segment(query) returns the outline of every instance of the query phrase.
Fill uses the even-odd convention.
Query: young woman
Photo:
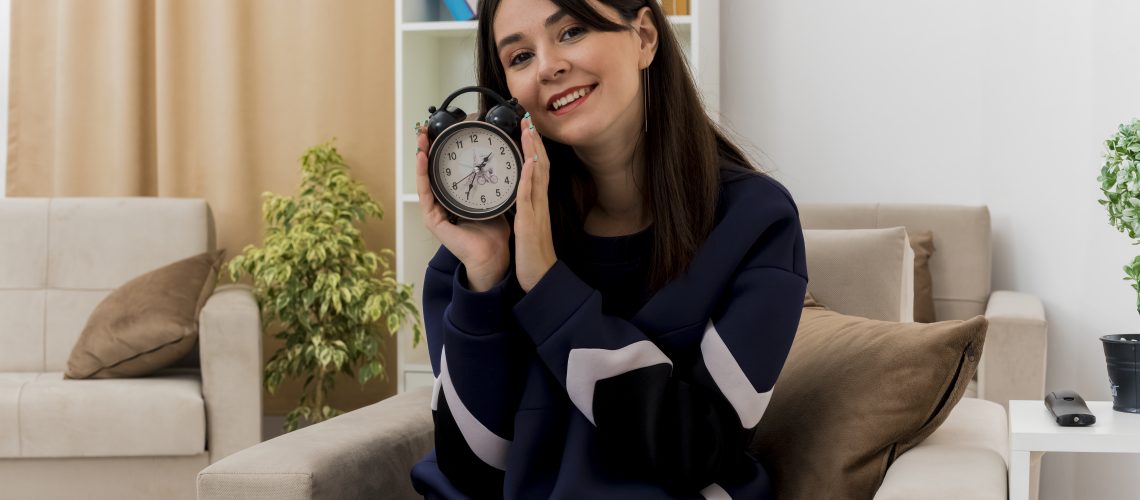
[[[436,448],[411,471],[415,488],[429,498],[770,498],[771,487],[763,466],[747,453],[751,437],[763,413],[797,328],[807,281],[802,232],[795,203],[781,184],[754,169],[704,112],[678,44],[656,0],[484,0],[479,3],[478,83],[517,100],[530,114],[522,119],[524,164],[514,218],[452,224],[427,185],[427,136],[419,129],[417,180],[424,223],[443,244],[426,271],[424,309],[430,355],[437,382],[432,402]]]

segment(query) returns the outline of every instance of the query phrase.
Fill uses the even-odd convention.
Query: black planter
[[[1108,335],[1100,337],[1104,348],[1108,374],[1113,400],[1113,410],[1132,413],[1140,413],[1140,334],[1125,334],[1123,335]]]

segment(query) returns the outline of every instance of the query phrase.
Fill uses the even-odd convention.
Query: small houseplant
[[[301,158],[302,180],[299,193],[293,197],[264,192],[262,210],[266,226],[262,246],[247,245],[229,264],[231,278],[236,281],[244,275],[251,276],[261,311],[263,328],[278,330],[275,336],[286,343],[271,356],[264,369],[264,384],[272,395],[284,379],[305,379],[299,405],[285,416],[285,432],[296,430],[302,418],[313,424],[344,413],[326,404],[339,372],[358,379],[361,385],[378,376],[385,377],[382,347],[384,333],[393,334],[412,317],[414,344],[422,337],[422,323],[412,295],[412,286],[397,282],[389,267],[392,251],[384,248],[378,254],[366,249],[358,224],[370,217],[382,218],[383,212],[360,183],[350,177],[348,167],[331,142],[308,149]]]
[[[1106,198],[1098,201],[1107,208],[1110,224],[1134,240],[1140,232],[1140,120],[1135,120],[1130,123],[1120,125],[1117,133],[1105,141],[1106,150],[1105,159],[1098,177],[1101,189]],[[1124,267],[1126,275],[1123,279],[1133,281],[1132,286],[1137,293],[1137,309],[1140,313],[1140,254]],[[1134,241],[1133,246],[1140,243]]]
[[[1106,149],[1105,158],[1098,180],[1102,191],[1106,198],[1098,201],[1108,210],[1110,224],[1134,240],[1140,232],[1140,120],[1135,120],[1130,123],[1120,125],[1118,131],[1105,142]],[[1140,366],[1140,334],[1118,334],[1100,336],[1105,354],[1110,388],[1114,410],[1123,412],[1140,413],[1140,398],[1137,390],[1140,386],[1140,377],[1137,370]],[[1137,292],[1137,311],[1140,312],[1140,254],[1129,264],[1124,266],[1125,280],[1131,280],[1133,289]]]

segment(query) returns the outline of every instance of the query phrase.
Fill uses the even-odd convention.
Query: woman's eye
[[[570,38],[574,38],[579,36],[587,31],[586,29],[580,26],[574,26],[567,29],[563,34],[563,40]]]
[[[563,41],[580,37],[588,31],[586,28],[579,26],[573,26],[563,31],[561,39]],[[508,66],[513,66],[524,63],[530,59],[533,54],[529,52],[521,52],[510,58],[508,62]]]
[[[515,55],[509,61],[509,65],[512,66],[523,63],[530,58],[531,54],[526,52]]]

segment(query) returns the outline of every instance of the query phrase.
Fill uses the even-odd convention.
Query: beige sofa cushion
[[[0,458],[90,457],[196,455],[205,452],[205,411],[198,370],[168,370],[147,378],[100,380],[67,380],[61,372],[29,373],[0,373],[0,430]]]
[[[28,372],[0,372],[0,457],[10,457],[19,456],[20,445],[18,428],[20,420],[19,413],[20,389],[27,383],[33,381],[38,377],[40,373]]]
[[[41,371],[44,365],[46,293],[42,290],[0,290],[0,330],[0,371]]]
[[[0,371],[39,371],[43,370],[44,348],[45,287],[47,276],[48,238],[48,203],[47,199],[0,198],[0,260],[0,330]],[[6,437],[0,433],[0,441]]]
[[[3,198],[0,204],[0,243],[0,289],[41,289],[45,287],[47,279],[48,239],[48,200],[40,198]]]
[[[816,305],[808,296],[789,356],[773,390],[772,399],[757,431],[753,449],[772,475],[779,498],[868,498],[875,492],[892,460],[920,442],[936,430],[962,396],[977,365],[988,325],[985,317],[930,324],[888,322],[843,315]]]
[[[51,198],[47,278],[46,288],[72,290],[112,290],[133,278],[174,261],[214,249],[212,225],[207,204],[201,199],[155,198]]]
[[[0,198],[0,304],[0,371],[66,371],[66,362],[91,311],[108,293],[134,277],[168,263],[210,250],[214,247],[212,218],[206,200],[150,197],[128,198]]]
[[[849,315],[886,321],[909,322],[913,320],[914,302],[914,252],[909,243],[906,230],[900,227],[877,229],[821,230],[804,230],[809,280],[808,292],[831,309]]]
[[[198,336],[198,315],[213,290],[224,251],[212,251],[178,261],[142,275],[126,283],[107,296],[92,313],[69,358],[65,378],[107,378],[144,376],[171,365],[192,351]]]

